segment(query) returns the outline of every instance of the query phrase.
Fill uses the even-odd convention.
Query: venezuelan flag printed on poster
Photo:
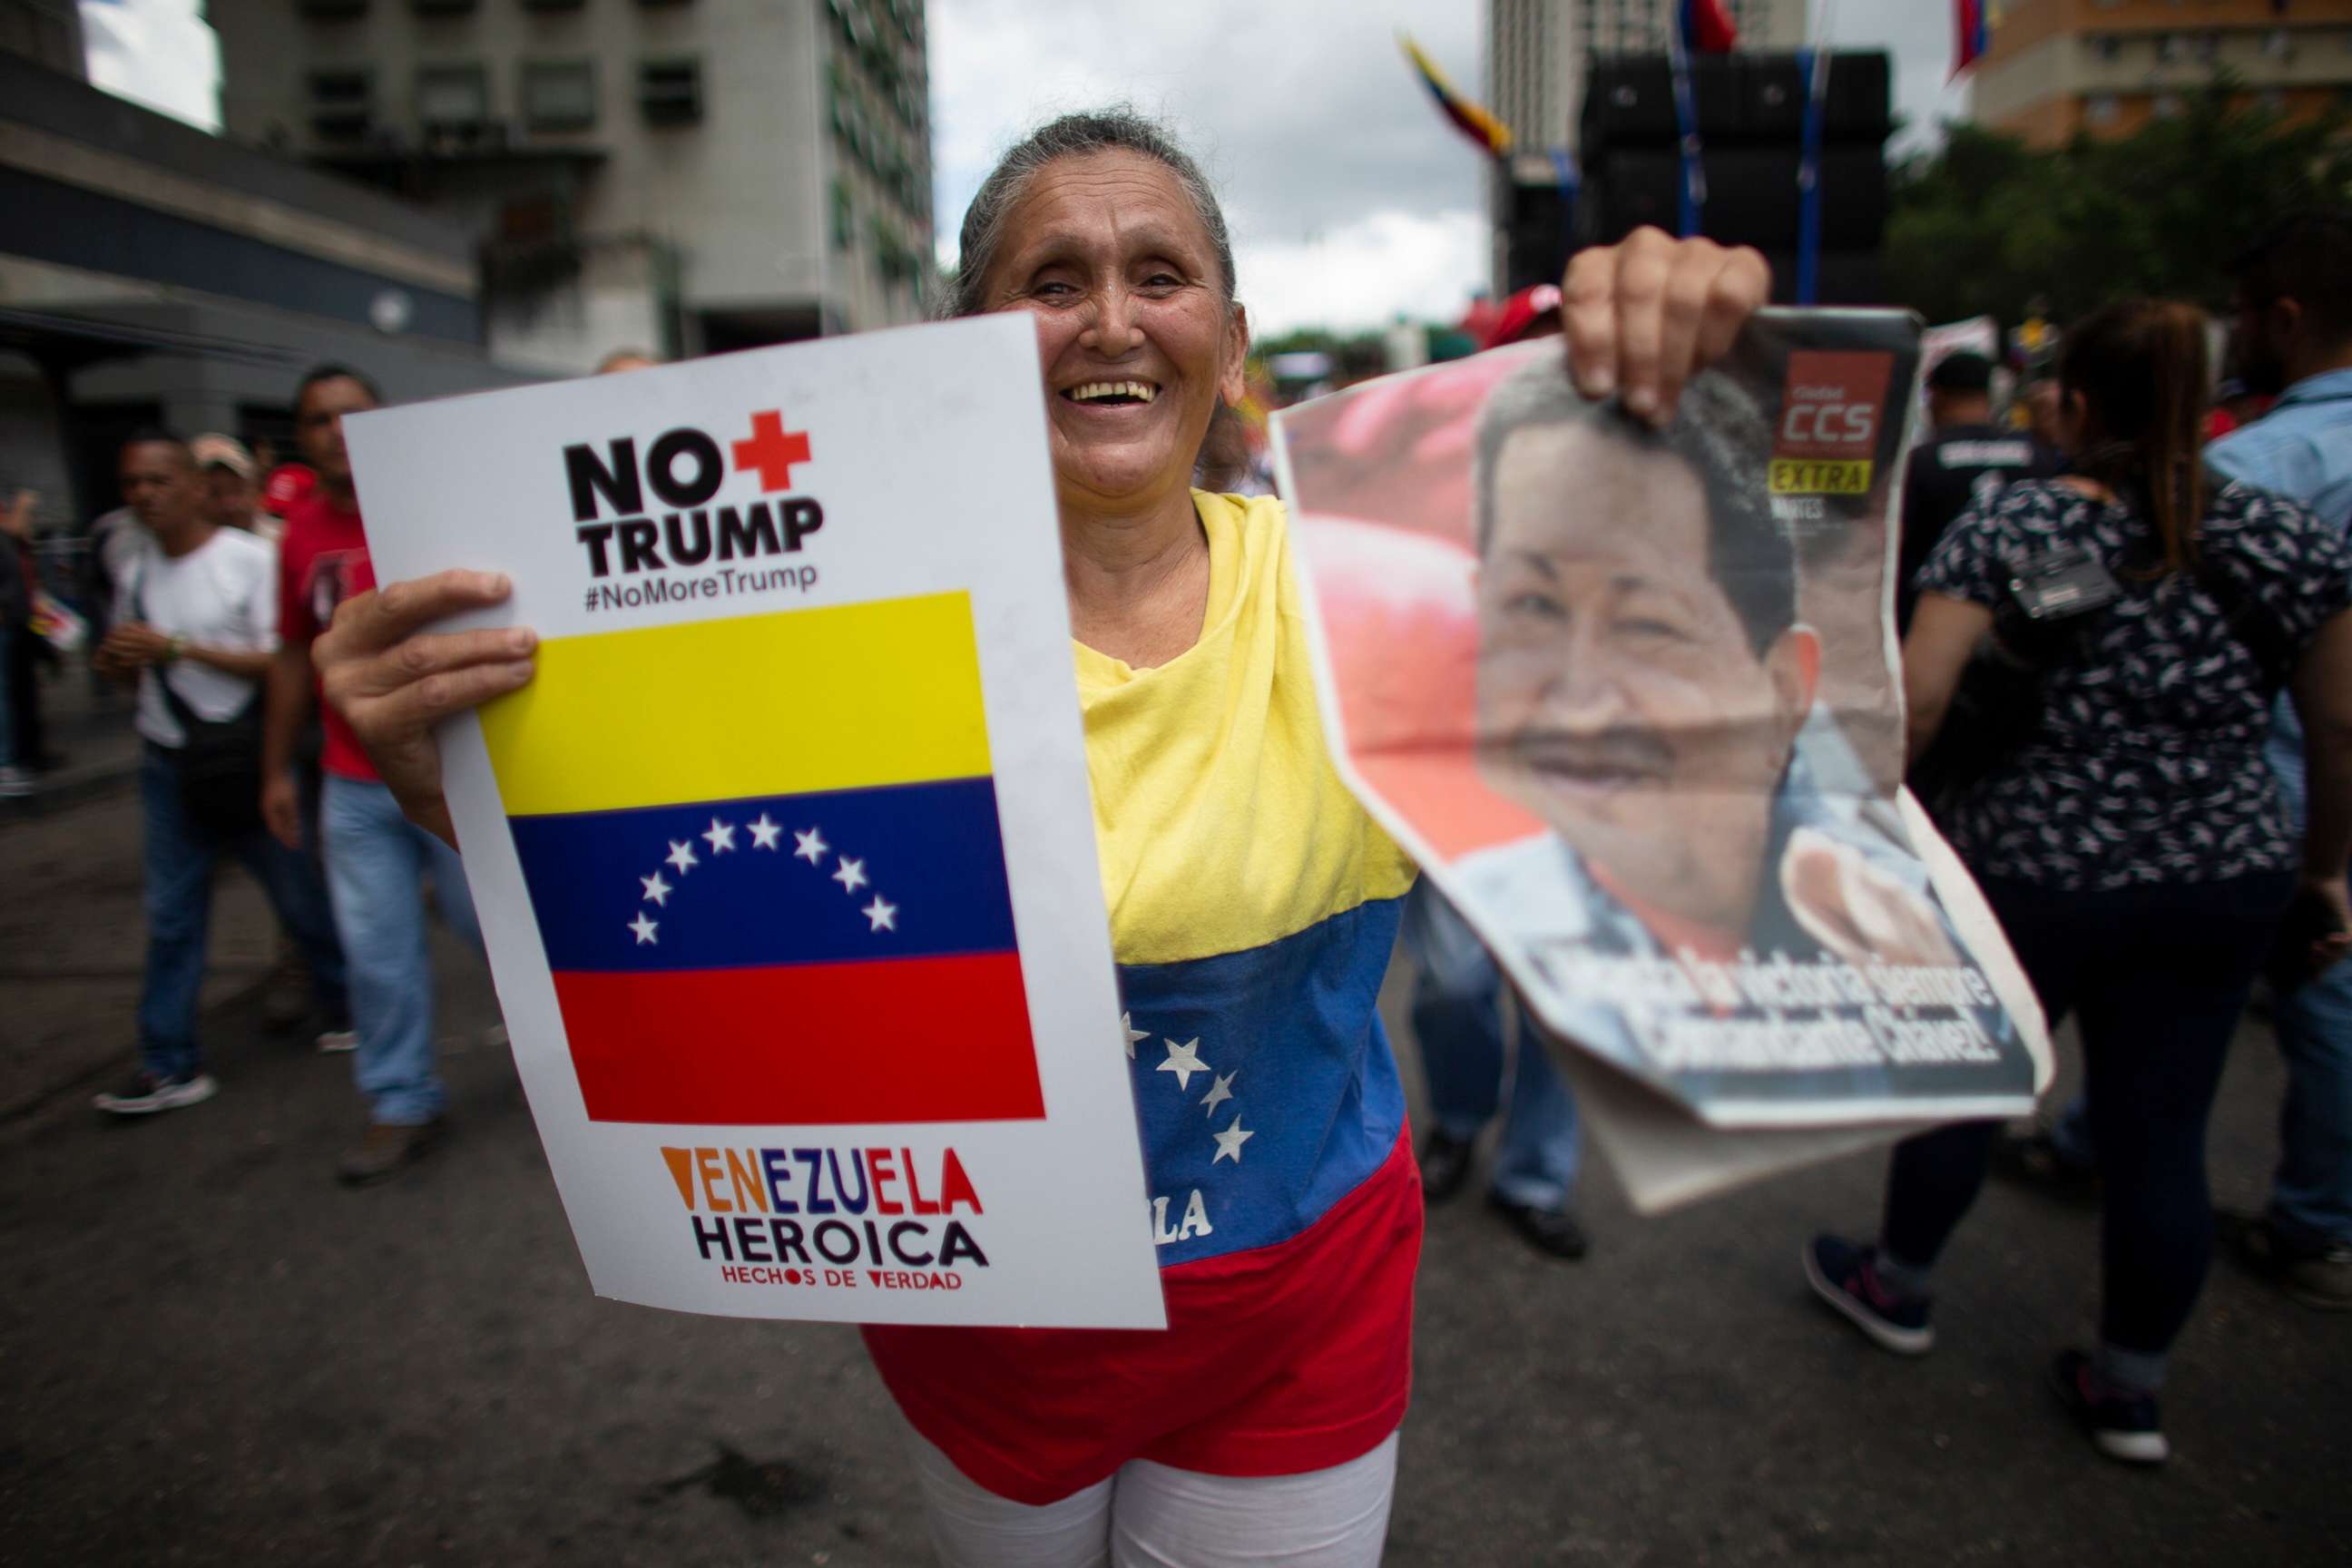
[[[542,644],[531,686],[482,710],[482,730],[549,963],[587,1115],[592,1121],[767,1125],[1037,1119],[1045,1110],[1014,933],[969,598],[962,592],[553,639]]]

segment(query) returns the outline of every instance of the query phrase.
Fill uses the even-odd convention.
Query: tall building
[[[2352,100],[2352,0],[2009,0],[1987,53],[1974,68],[1974,109],[1978,121],[2044,146],[2062,143],[2081,131],[2101,138],[2126,135],[2152,120],[2179,113],[2186,97],[2224,73],[2242,85],[2248,98],[2302,115]]]
[[[65,533],[116,502],[116,447],[129,429],[163,423],[188,434],[215,430],[288,446],[294,384],[307,365],[331,360],[362,368],[396,402],[477,390],[526,381],[485,355],[475,257],[466,237],[383,195],[226,142],[89,85],[78,54],[59,60],[50,29],[0,30],[0,496],[24,486],[37,492],[37,523],[47,532]],[[0,21],[45,9],[0,0]]]
[[[1511,216],[1528,205],[1522,194],[1555,190],[1559,176],[1551,153],[1556,148],[1575,152],[1586,67],[1599,55],[1664,52],[1677,0],[1487,0],[1486,106],[1513,132],[1517,150],[1490,189],[1490,216],[1496,234],[1492,284],[1498,296],[1507,290],[1510,270],[1507,233]],[[1785,50],[1801,47],[1806,36],[1807,0],[1724,0],[1744,50]]]
[[[0,0],[0,53],[9,53],[33,61],[48,69],[78,77],[87,77],[83,36],[76,0]]]
[[[419,203],[473,238],[481,259],[489,347],[499,359],[559,370],[584,370],[609,351],[630,346],[666,354],[717,352],[908,321],[922,316],[931,275],[930,152],[923,0],[210,0],[208,17],[220,38],[226,133],[362,179]]]

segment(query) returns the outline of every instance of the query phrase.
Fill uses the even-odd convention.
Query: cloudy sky
[[[1486,275],[1484,160],[1443,121],[1401,59],[1394,34],[1408,30],[1466,90],[1478,91],[1485,5],[1473,0],[1195,0],[1171,5],[1054,0],[929,0],[938,222],[948,263],[960,215],[996,154],[1027,127],[1059,111],[1121,100],[1171,121],[1222,189],[1235,237],[1241,289],[1260,333],[1309,324],[1350,328],[1383,323],[1398,313],[1451,320]],[[216,53],[195,0],[81,0],[94,81],[200,124],[212,125]],[[1831,0],[1830,38],[1839,46],[1890,47],[1897,64],[1897,107],[1915,138],[1965,110],[1960,94],[1947,92],[1951,6],[1944,0]]]

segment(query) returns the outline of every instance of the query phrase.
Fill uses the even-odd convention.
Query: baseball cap
[[[207,433],[194,437],[189,443],[189,449],[199,468],[216,467],[226,468],[242,479],[251,480],[255,476],[255,464],[247,448],[240,442],[224,434]]]
[[[289,462],[272,470],[264,486],[261,500],[261,507],[274,515],[283,516],[291,507],[310,495],[317,484],[315,472],[304,464]]]

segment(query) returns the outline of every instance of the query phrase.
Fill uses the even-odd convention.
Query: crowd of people
[[[1164,1265],[1165,1334],[869,1327],[866,1342],[898,1407],[938,1552],[952,1564],[1378,1561],[1393,1484],[1424,1208],[1468,1182],[1483,1125],[1508,1103],[1488,1194],[1530,1247],[1571,1260],[1589,1246],[1570,1205],[1579,1156],[1576,1106],[1524,1026],[1511,1049],[1507,987],[1476,940],[1340,784],[1324,748],[1281,501],[1194,488],[1219,413],[1240,400],[1249,333],[1223,216],[1198,165],[1152,122],[1110,111],[1062,117],[1007,152],[964,219],[950,312],[1023,311],[1036,324],[1097,825],[1129,869],[1109,908],[1125,1005],[1177,1038],[1215,1009],[1259,1021],[1240,1068],[1285,1082],[1314,1144],[1246,1168],[1280,1222]],[[2046,1015],[2080,1020],[2084,1096],[2032,1147],[2094,1170],[2103,1204],[2100,1342],[2054,1363],[2056,1388],[2102,1453],[2137,1463],[2167,1454],[2157,1394],[2212,1249],[2203,1136],[2228,1044],[2261,978],[2290,1071],[2273,1201],[2242,1228],[2251,1255],[2309,1304],[2352,1308],[2352,985],[2345,885],[2352,818],[2352,217],[2318,213],[2282,225],[2237,264],[2236,365],[2273,407],[2206,447],[2214,392],[2203,313],[2183,301],[2124,300],[2068,329],[2021,430],[1993,405],[1987,361],[1948,358],[1930,380],[1935,432],[1912,458],[1896,558],[1912,760],[1966,727],[1981,667],[2032,688],[2032,724],[1936,774],[1928,804],[2000,915]],[[121,1116],[190,1106],[214,1094],[194,1015],[213,866],[231,858],[253,870],[303,960],[320,1044],[351,1043],[369,1124],[339,1168],[354,1184],[390,1176],[428,1151],[440,1126],[425,889],[450,927],[478,942],[441,784],[435,726],[532,678],[530,631],[427,629],[506,597],[502,578],[457,571],[376,593],[340,421],[382,401],[364,374],[330,365],[305,375],[293,398],[308,489],[284,506],[281,537],[255,525],[257,468],[235,441],[141,431],[121,450],[128,525],[105,545],[111,605],[97,666],[138,686],[150,940],[137,1074],[98,1105]],[[1761,257],[1650,231],[1576,255],[1551,310],[1579,392],[1659,428],[1769,293]],[[2000,1146],[1996,1124],[1973,1121],[1914,1137],[1895,1149],[1875,1237],[1817,1237],[1802,1252],[1812,1288],[1880,1346],[1911,1355],[1931,1348],[1934,1277]],[[1412,1006],[1434,1115],[1416,1150],[1376,998],[1400,930],[1420,969]],[[2045,568],[2097,586],[2095,617],[2021,615],[2021,584]],[[1166,812],[1213,813],[1218,831],[1195,835],[1162,831]]]

